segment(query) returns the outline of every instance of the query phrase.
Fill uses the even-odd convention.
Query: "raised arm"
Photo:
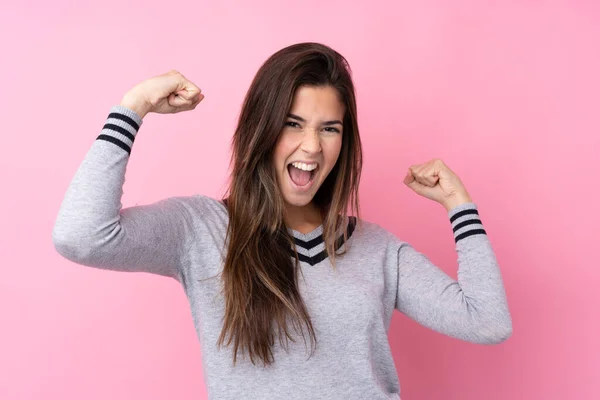
[[[175,112],[193,109],[203,98],[198,89],[188,81],[187,86],[178,87],[180,78],[171,73],[146,81],[146,86],[138,85],[124,97],[122,103],[111,108],[106,123],[83,160],[69,186],[60,208],[53,228],[52,237],[55,248],[63,257],[80,264],[99,268],[123,271],[143,271],[171,277],[181,280],[179,266],[194,228],[189,205],[184,197],[171,197],[152,204],[123,208],[121,202],[126,169],[134,142],[142,123],[143,116],[149,112]],[[150,90],[158,96],[155,100],[141,95]],[[177,91],[177,96],[169,94]]]
[[[458,281],[454,280],[421,253],[417,251],[408,243],[400,243],[397,256],[398,284],[395,307],[399,310],[424,326],[444,334],[467,341],[484,344],[500,343],[508,338],[512,333],[512,323],[507,303],[505,291],[499,267],[492,247],[479,215],[478,209],[459,177],[439,159],[434,159],[424,164],[411,166],[403,182],[418,194],[441,204],[446,209],[452,225],[458,257]]]

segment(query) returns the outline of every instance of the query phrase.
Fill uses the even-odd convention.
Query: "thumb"
[[[422,184],[416,180],[410,171],[408,171],[403,181],[406,185],[417,193],[419,194],[423,194],[428,188],[427,186]]]
[[[177,91],[175,93],[177,96],[182,98],[186,100],[192,101],[202,92],[199,90],[197,90],[193,88],[189,88],[185,88]]]
[[[179,92],[175,93],[171,93],[168,97],[168,102],[170,106],[175,107],[180,107],[187,104],[192,103],[188,100],[187,100],[182,96],[178,94]]]
[[[191,106],[193,105],[204,97],[200,90],[197,90],[193,88],[185,88],[170,94],[168,99],[170,105],[174,107]]]

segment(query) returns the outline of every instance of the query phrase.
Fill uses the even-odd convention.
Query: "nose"
[[[302,141],[301,148],[305,154],[315,154],[321,152],[321,147],[320,138],[317,129],[311,129],[306,131]]]

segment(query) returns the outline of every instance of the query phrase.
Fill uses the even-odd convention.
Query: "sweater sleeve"
[[[476,204],[466,203],[458,206],[448,212],[454,234],[455,246],[458,256],[458,281],[453,279],[408,243],[401,242],[398,249],[398,285],[396,297],[396,308],[409,317],[424,326],[451,337],[479,344],[496,344],[505,341],[512,333],[512,323],[500,270],[491,244],[482,224]]]
[[[121,201],[126,169],[134,140],[142,123],[140,116],[131,109],[116,105],[111,108],[105,124],[80,165],[66,192],[53,227],[52,237],[55,250],[64,257],[78,264],[110,270],[147,272],[174,278],[181,281],[180,266],[193,225],[193,221],[183,197],[171,197],[152,204],[122,208]]]

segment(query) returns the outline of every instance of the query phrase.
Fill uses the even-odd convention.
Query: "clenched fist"
[[[410,166],[404,179],[404,183],[418,194],[441,204],[449,211],[458,205],[472,201],[472,200],[461,180],[454,172],[439,159],[434,159],[426,163],[414,165]]]
[[[143,118],[147,113],[152,112],[163,114],[192,110],[200,103],[204,97],[199,87],[190,81],[177,71],[172,70],[164,74],[150,78],[140,83],[126,93],[121,102],[121,105],[130,108]]]

